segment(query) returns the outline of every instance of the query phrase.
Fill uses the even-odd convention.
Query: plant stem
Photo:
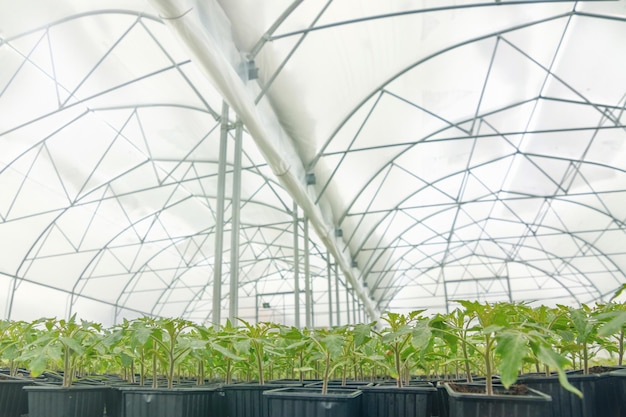
[[[621,367],[624,360],[624,329],[621,329],[619,333],[619,338],[618,345],[619,343],[618,353],[617,364]]]
[[[264,383],[263,360],[261,351],[260,346],[256,346],[255,349],[256,356],[258,368],[259,378],[259,383],[260,385],[264,385]]]
[[[400,361],[400,355],[399,346],[397,342],[395,345],[394,343],[394,359],[397,376],[397,387],[400,388],[402,387],[402,377]]]
[[[71,384],[71,372],[70,353],[70,349],[68,346],[64,346],[64,368],[63,383],[63,387],[69,387]]]
[[[588,348],[586,342],[583,346],[583,363],[584,375],[588,375],[589,371],[588,360]]]
[[[493,374],[492,366],[492,362],[491,351],[492,339],[488,333],[485,337],[486,343],[484,356],[485,362],[486,389],[486,395],[493,395],[492,372]]]
[[[154,349],[152,360],[152,378],[153,376],[152,384],[152,388],[156,389],[157,387],[158,389],[157,370],[157,343],[155,339],[153,342],[153,351]]]
[[[322,394],[324,395],[328,393],[328,382],[330,375],[330,352],[327,352],[325,356],[326,356],[325,361],[326,366],[325,366],[323,382],[322,389]]]

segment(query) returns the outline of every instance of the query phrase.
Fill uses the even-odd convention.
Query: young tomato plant
[[[455,367],[455,373],[459,378],[459,363],[463,368],[467,382],[473,383],[472,368],[476,351],[473,346],[468,342],[470,333],[470,328],[472,321],[465,310],[458,308],[447,314],[438,314],[432,318],[430,323],[433,335],[438,338],[443,342],[443,348],[447,351],[445,356],[446,360],[445,363],[452,362]]]
[[[75,314],[68,319],[62,319],[50,318],[43,321],[44,331],[40,332],[39,336],[26,347],[21,359],[27,362],[31,371],[31,375],[36,376],[47,370],[54,371],[60,367],[63,372],[63,387],[68,387],[72,385],[77,370],[88,363],[89,359],[94,357],[103,350],[102,341],[102,324],[82,320],[78,322]]]
[[[502,384],[507,388],[516,381],[525,359],[533,354],[543,363],[557,370],[561,385],[566,389],[582,397],[580,392],[568,382],[563,368],[568,364],[567,360],[553,350],[547,341],[544,333],[537,331],[534,326],[528,326],[526,318],[527,312],[530,308],[522,303],[485,303],[466,301],[458,301],[466,310],[467,316],[476,321],[477,325],[471,329],[475,331],[466,342],[471,345],[481,353],[485,371],[487,395],[493,395],[493,383],[492,378],[497,366]]]
[[[344,326],[338,326],[330,329],[317,329],[303,333],[313,352],[311,359],[314,361],[319,359],[322,363],[322,394],[328,394],[328,383],[333,372],[348,363],[344,354],[344,346],[346,342],[346,334],[347,328]]]
[[[261,322],[252,324],[240,318],[238,319],[244,326],[238,336],[238,338],[249,346],[248,353],[251,357],[256,365],[258,381],[260,385],[264,385],[265,381],[265,376],[264,365],[266,360],[265,353],[278,354],[273,348],[274,337],[278,334],[278,325],[270,322]]]
[[[228,384],[232,384],[232,362],[245,360],[238,353],[234,346],[237,329],[231,325],[230,320],[227,320],[224,326],[220,326],[219,328],[198,326],[199,337],[205,344],[205,348],[195,352],[200,358],[199,367],[201,363],[208,363],[211,374],[216,370],[222,371],[224,377],[224,381]],[[204,367],[202,371],[204,374]]]
[[[309,340],[309,334],[311,332],[307,329],[302,329],[302,330],[292,326],[293,327],[281,327],[281,338],[285,343],[281,350],[283,355],[289,359],[291,357],[292,369],[293,371],[297,372],[299,382],[303,382],[305,373],[314,370],[309,364],[312,362],[311,357],[311,350]]]
[[[10,376],[17,376],[20,363],[20,357],[25,349],[35,338],[37,334],[35,328],[42,320],[38,320],[30,322],[22,321],[0,320],[0,363],[6,360]]]
[[[382,316],[381,320],[385,322],[387,326],[381,332],[377,333],[380,338],[382,344],[386,349],[385,355],[387,358],[391,357],[392,366],[388,366],[391,375],[395,377],[399,388],[403,386],[403,375],[405,370],[410,369],[409,364],[414,356],[429,345],[432,335],[428,319],[422,316],[423,310],[417,310],[406,314],[387,312]],[[388,361],[382,363],[389,365]]]
[[[598,333],[600,326],[602,322],[598,316],[599,310],[583,304],[577,308],[559,305],[559,308],[564,311],[569,320],[569,324],[571,328],[569,349],[571,350],[572,354],[580,357],[584,375],[589,374],[589,361],[595,354],[597,350],[600,350],[603,342],[602,338]]]
[[[200,340],[191,336],[189,330],[195,328],[195,324],[190,321],[178,318],[153,318],[143,317],[137,320],[138,326],[133,326],[135,329],[140,330],[143,337],[140,339],[152,342],[152,346],[148,352],[152,355],[153,373],[153,388],[158,388],[157,373],[157,364],[161,364],[166,370],[167,384],[167,389],[172,389],[176,367],[193,349],[202,349],[206,345]]]

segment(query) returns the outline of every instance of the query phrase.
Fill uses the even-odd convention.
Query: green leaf
[[[120,361],[123,367],[129,367],[131,366],[133,362],[133,358],[129,355],[125,353],[121,353],[120,356]]]
[[[233,360],[242,360],[245,358],[241,358],[243,357],[237,355],[228,349],[216,343],[211,345],[212,348],[226,357]]]
[[[250,339],[240,339],[235,341],[234,340],[233,345],[234,347],[237,352],[249,353],[251,349],[251,346]]]
[[[84,348],[80,343],[80,342],[70,337],[61,336],[60,338],[59,336],[59,341],[63,344],[69,347],[72,351],[78,355],[80,355],[84,352]]]
[[[356,347],[358,347],[364,344],[371,339],[371,324],[356,324],[353,329],[354,343]]]
[[[601,326],[598,332],[598,335],[604,337],[612,335],[618,333],[623,327],[626,322],[626,311],[620,311],[614,313],[612,319],[605,324]]]
[[[340,356],[343,352],[343,346],[345,342],[345,338],[339,334],[329,334],[324,336],[321,340],[326,349],[330,354],[331,358],[335,358]]]
[[[29,363],[29,367],[30,371],[32,377],[36,377],[38,376],[47,369],[47,359],[45,355],[38,355],[32,359]]]
[[[429,324],[427,320],[422,320],[416,324],[413,330],[412,329],[411,342],[412,346],[417,349],[424,349],[429,345],[431,341],[432,333],[430,329]]]
[[[152,333],[152,329],[148,327],[140,326],[133,326],[131,335],[131,341],[136,344],[142,346],[146,344],[150,338]]]
[[[522,367],[523,361],[528,354],[529,348],[527,341],[524,334],[517,332],[502,332],[497,337],[497,344],[495,352],[501,359],[499,366],[500,376],[502,384],[508,389],[517,379],[519,371]]]
[[[610,302],[611,302],[621,295],[626,289],[626,284],[622,284],[622,286],[617,289],[612,297],[611,296]]]
[[[569,361],[559,354],[548,347],[541,344],[534,349],[536,355],[539,360],[553,369],[556,369],[558,373],[558,378],[560,383],[563,388],[573,393],[582,399],[583,395],[582,392],[569,383],[564,368],[569,365]]]

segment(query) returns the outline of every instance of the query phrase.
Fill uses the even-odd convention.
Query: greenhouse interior
[[[261,383],[275,371],[262,371],[262,361],[280,350],[276,345],[263,357],[261,342],[272,330],[321,348],[315,367],[293,367],[282,377],[315,373],[326,385],[338,347],[363,345],[379,334],[384,344],[401,335],[411,354],[392,343],[358,370],[409,380],[410,369],[391,366],[392,360],[433,357],[438,341],[460,343],[471,351],[453,368],[450,350],[441,368],[419,368],[419,372],[470,374],[468,354],[482,352],[487,387],[497,373],[507,388],[530,362],[555,370],[563,387],[576,396],[587,388],[568,384],[564,371],[579,364],[587,372],[588,348],[570,348],[575,343],[591,343],[599,353],[602,338],[621,333],[621,365],[626,317],[626,121],[626,0],[18,0],[0,0],[0,324],[36,323],[44,333],[8,343],[9,327],[0,327],[0,369],[19,357],[35,377],[51,364],[38,359],[36,345],[67,325],[108,329],[110,341],[121,327],[154,341],[152,383],[163,370],[171,387],[175,360],[157,363],[157,345],[175,347],[141,330],[163,319],[168,330],[194,327],[199,333],[232,328],[261,332],[247,341],[251,357],[247,378],[255,368]],[[549,325],[563,337],[586,320],[589,324],[558,353],[545,345],[538,316],[517,317],[531,311],[556,315]],[[246,356],[208,339],[204,343],[228,361],[227,382],[231,361]],[[87,349],[63,340],[52,361]],[[522,334],[503,329],[501,317],[526,328]],[[126,401],[126,417],[159,417],[158,412],[130,412]],[[271,415],[312,417],[311,413],[279,414],[269,395]],[[61,417],[40,411],[31,406],[30,417]],[[446,321],[463,308],[457,328]],[[617,346],[601,353],[616,362]],[[317,366],[326,351],[326,373]],[[455,405],[456,417],[472,416]],[[297,352],[302,342],[281,346]],[[106,416],[123,416],[107,406]],[[340,417],[364,415],[340,410]],[[398,410],[381,415],[405,417]]]
[[[605,301],[626,281],[626,53],[626,1],[433,1],[318,0],[88,1],[0,1],[0,312],[7,319],[33,319],[43,316],[78,317],[110,324],[141,316],[181,317],[200,323],[220,323],[235,317],[311,328],[377,320],[384,311],[405,312],[424,308],[434,313],[454,310],[457,300],[506,301],[572,305]]]

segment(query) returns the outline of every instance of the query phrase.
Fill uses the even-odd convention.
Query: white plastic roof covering
[[[229,129],[239,119],[244,122],[239,271],[239,316],[259,318],[258,302],[271,305],[260,318],[294,321],[294,201],[311,225],[309,258],[316,326],[375,317],[380,311],[428,308],[435,311],[453,307],[455,299],[518,300],[571,304],[603,299],[626,280],[626,49],[626,0],[577,2],[434,0],[285,0],[121,1],[0,0],[0,306],[5,317],[27,318],[73,313],[107,322],[142,314],[181,316],[200,321],[212,321],[218,169],[222,102],[230,104]],[[224,243],[222,318],[228,312],[234,129],[229,131]],[[258,67],[258,79],[248,79],[248,60]],[[303,250],[304,221],[298,221],[298,247]],[[300,252],[298,266],[301,290],[304,255]],[[307,186],[307,174],[315,174],[316,184]]]

